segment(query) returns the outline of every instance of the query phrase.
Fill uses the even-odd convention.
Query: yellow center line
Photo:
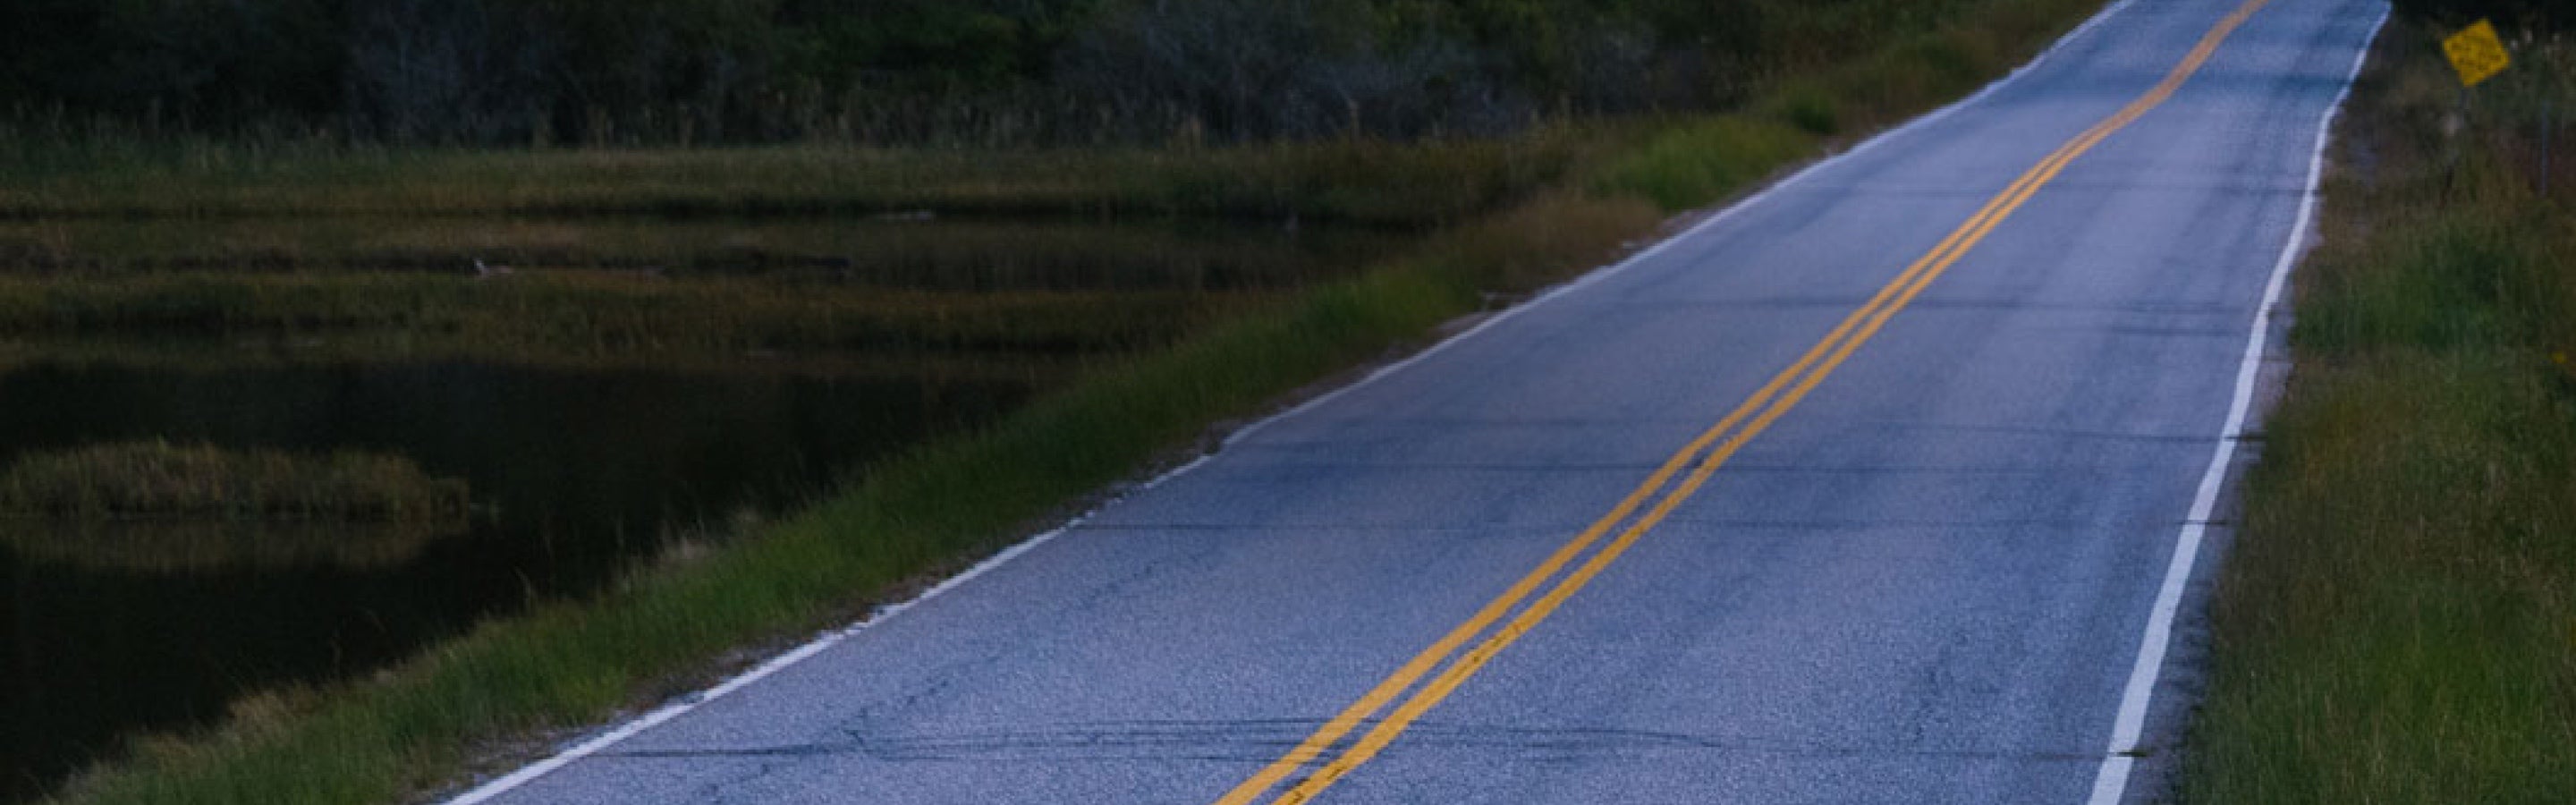
[[[1609,511],[1472,616],[1409,661],[1289,751],[1217,800],[1218,805],[1246,805],[1318,758],[1480,633],[1484,632],[1631,515],[1696,457],[1699,463],[1647,511],[1511,620],[1458,658],[1330,762],[1273,801],[1282,805],[1306,802],[1374,756],[1504,649],[1541,622],[1694,494],[1740,449],[1791,409],[1933,282],[2080,156],[2165,101],[2212,57],[2224,40],[2270,0],[2249,0],[2219,22],[2160,83],[2119,111],[2064,144],[2026,172],[1844,320],[1837,327],[1725,417],[1674,454]]]
[[[1607,513],[1467,620],[1408,662],[1282,757],[1218,800],[1218,805],[1244,805],[1314,758],[1411,685],[1461,645],[1495,622],[1612,528],[1624,520],[1687,465],[1692,458],[1718,440],[1801,373],[1831,352],[1836,343],[1867,320],[1870,313],[1899,294],[1901,281],[1887,285],[1785,371],[1758,390],[1747,401],[1673,455]],[[1967,233],[1954,231],[1939,247],[1949,249]],[[1915,274],[1931,261],[1927,258],[1908,268],[1904,276]],[[1999,200],[1971,220],[1982,220],[1993,212]]]
[[[1931,261],[1927,258],[1909,267],[1900,280],[1885,287],[1786,370],[1757,391],[1746,402],[1666,460],[1651,475],[1607,513],[1540,563],[1535,569],[1337,715],[1282,758],[1261,770],[1218,801],[1218,805],[1241,805],[1257,797],[1287,775],[1312,760],[1411,685],[1462,644],[1495,622],[1612,528],[1624,520],[1690,462],[1693,457],[1723,436],[1801,373],[1831,352],[1835,344],[1866,321],[1870,313],[1898,295],[1903,277],[1915,274]],[[1954,232],[1940,244],[1940,250],[1952,249],[1966,232]],[[2001,200],[1993,201],[1972,220],[1982,220],[1994,212]]]

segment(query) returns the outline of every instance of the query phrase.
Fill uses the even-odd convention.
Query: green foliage
[[[22,0],[0,7],[0,115],[26,136],[77,142],[111,131],[154,140],[184,136],[405,143],[638,145],[810,141],[975,145],[1185,144],[1360,136],[1408,138],[1515,133],[1540,120],[1701,109],[1741,100],[1776,74],[1814,69],[1878,49],[1897,33],[1940,27],[1977,0],[1311,0],[604,0]]]
[[[2561,0],[2394,0],[2395,10],[2401,15],[2418,20],[2456,26],[2480,19],[2491,19],[2498,24],[2537,29],[2563,29],[2576,23],[2576,14],[2571,14]]]
[[[1049,44],[1031,22],[965,3],[924,0],[862,2],[807,0],[789,3],[784,15],[799,22],[787,27],[789,61],[782,66],[793,73],[828,86],[851,86],[875,73],[929,88],[989,85],[1016,79],[1035,79],[1042,75]]]
[[[1599,192],[1636,194],[1674,211],[1713,204],[1814,146],[1813,136],[1787,124],[1737,114],[1676,125],[1632,153],[1608,166],[1594,186]]]
[[[2298,318],[2295,334],[2302,348],[2341,353],[2398,345],[2437,351],[2490,349],[2531,339],[2535,325],[2548,319],[2533,308],[2556,307],[2567,288],[2564,269],[2515,233],[2536,227],[2525,213],[2484,210],[2431,217],[2388,233],[2369,235],[2369,252],[2338,250],[2320,259],[2315,282],[2303,295],[2312,308]]]
[[[1842,124],[1841,100],[1836,93],[1816,82],[1798,81],[1787,84],[1774,97],[1772,113],[1793,126],[1809,134],[1821,137],[1832,136],[1840,131]]]

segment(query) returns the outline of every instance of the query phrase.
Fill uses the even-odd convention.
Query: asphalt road
[[[2139,0],[2113,9],[2021,74],[1962,105],[1813,170],[1629,264],[1607,271],[1324,402],[1261,425],[1206,462],[1119,502],[978,576],[760,679],[495,794],[506,803],[1199,803],[1299,799],[1301,781],[1331,780],[1316,801],[1339,803],[2080,803],[2093,795],[2161,588],[2226,426],[2267,284],[2301,217],[2320,125],[2384,11],[2379,0],[2275,0],[2257,9],[2156,106],[2133,113],[2242,0]],[[2171,740],[2171,720],[2158,715],[2143,738],[2151,756]],[[2082,136],[2127,108],[2132,119],[2106,136]]]

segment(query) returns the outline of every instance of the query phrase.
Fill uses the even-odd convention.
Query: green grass
[[[1596,181],[1596,188],[1608,195],[1630,194],[1648,199],[1667,209],[1689,209],[1719,201],[1795,158],[1811,153],[1819,140],[1795,123],[1747,115],[1726,115],[1680,123],[1642,147],[1610,164]]]
[[[2543,46],[2517,54],[2522,63],[2481,93],[2454,179],[2441,123],[2456,89],[2426,26],[2397,23],[2388,28],[2351,100],[2324,209],[2327,243],[2303,266],[2293,342],[2297,360],[2282,407],[2269,421],[2264,459],[2247,480],[2245,527],[2217,588],[2211,686],[2190,737],[2182,799],[2202,803],[2563,803],[2576,788],[2576,368],[2576,229],[2563,202],[2535,195],[2537,86],[2576,86],[2576,48]]]
[[[346,452],[327,455],[301,455],[272,450],[230,451],[207,445],[173,445],[159,440],[92,445],[68,450],[21,455],[0,476],[0,515],[84,520],[115,518],[173,518],[231,520],[286,519],[349,521],[417,521],[460,520],[467,514],[468,490],[461,480],[432,478],[406,457]]]
[[[1529,177],[1452,188],[1415,186],[1445,174],[1380,170],[1370,161],[1308,156],[1331,166],[1293,182],[1210,176],[1205,191],[1175,192],[1167,180],[1143,195],[1170,209],[1254,209],[1361,220],[1456,220],[1413,251],[1355,277],[1317,285],[1275,305],[1258,306],[1160,352],[1103,369],[974,436],[928,446],[871,469],[865,481],[799,515],[695,560],[650,566],[594,600],[550,603],[527,615],[490,623],[367,680],[264,695],[241,703],[225,726],[194,736],[140,741],[131,756],[76,779],[56,800],[67,803],[346,803],[390,801],[453,782],[480,746],[590,722],[702,683],[730,650],[845,621],[872,599],[918,577],[964,566],[1115,481],[1174,458],[1212,423],[1261,413],[1295,389],[1422,339],[1441,323],[1481,308],[1489,291],[1528,291],[1598,263],[1651,233],[1670,212],[1733,195],[1813,152],[1815,120],[1779,116],[1759,99],[1744,118],[1602,136],[1602,155],[1523,167]],[[1953,22],[1957,31],[2006,30],[2010,35],[1925,34],[1992,47],[1979,64],[2010,65],[2099,5],[2091,0],[1989,0]],[[16,195],[17,203],[105,211],[140,204],[209,211],[264,203],[255,191],[161,204],[136,188],[87,191],[68,180]],[[1833,72],[1834,88],[1912,83],[1939,50],[1909,45]],[[416,203],[450,210],[627,204],[530,183],[542,201],[522,203],[461,177],[453,200]],[[1921,111],[1942,95],[1876,92],[1835,103],[1837,130],[1854,131]],[[708,207],[743,207],[767,188],[726,191],[717,175],[715,189],[676,188]],[[406,191],[350,185],[345,207],[414,205]],[[892,207],[974,197],[957,183],[932,182]],[[700,159],[687,154],[624,171],[581,168],[618,181]],[[1037,177],[994,171],[1014,199]],[[537,156],[458,157],[479,170]],[[1217,166],[1206,154],[1122,156]],[[1078,209],[1102,197],[1077,188],[1061,206]],[[1329,155],[1342,145],[1322,145],[1288,153]],[[1115,182],[1093,175],[1073,183],[1097,189]],[[939,177],[985,168],[927,167]],[[874,170],[912,170],[892,158]],[[1170,200],[1253,198],[1259,203]]]

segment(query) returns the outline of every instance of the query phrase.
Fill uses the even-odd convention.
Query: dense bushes
[[[2482,18],[2492,19],[2498,23],[2532,29],[2563,29],[2576,24],[2576,14],[2566,7],[2565,0],[2393,0],[2397,11],[2404,16],[2448,23],[2456,23]]]
[[[1357,134],[1401,137],[1514,130],[1540,117],[1701,108],[1737,99],[1756,82],[1881,44],[1888,30],[1918,30],[1955,14],[1962,0],[1344,0],[16,0],[0,5],[0,112],[18,133],[265,136],[447,143],[696,143],[810,139],[979,145],[1228,142]]]

